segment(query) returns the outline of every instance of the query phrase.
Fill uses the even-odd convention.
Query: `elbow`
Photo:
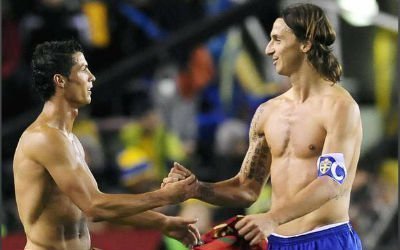
[[[236,199],[238,206],[245,208],[248,208],[254,204],[257,200],[261,192],[261,188],[255,187],[246,183],[242,183],[238,186],[240,186],[240,190],[235,191],[237,194]]]
[[[89,213],[87,216],[90,221],[95,223],[96,222],[101,222],[107,220],[104,217],[98,214],[94,213]]]
[[[82,209],[87,218],[92,222],[100,222],[106,220],[106,217],[104,213],[104,209],[102,209],[103,205],[102,207],[101,197],[97,197],[97,198],[92,200],[84,209]]]
[[[105,221],[106,220],[100,217],[89,217],[89,220],[94,223],[99,222]]]
[[[242,207],[244,208],[248,208],[254,204],[255,200],[247,200],[243,202]]]
[[[90,205],[83,209],[83,212],[88,219],[89,221],[94,222],[99,222],[104,221],[104,218],[99,211],[99,209],[97,209],[95,205]]]
[[[331,189],[330,190],[326,190],[328,191],[326,192],[323,199],[326,201],[324,202],[328,202],[339,198],[340,194],[339,190],[335,190]]]
[[[329,195],[329,200],[338,199],[344,195],[345,191],[342,187],[337,187],[333,188],[329,190],[330,192],[329,191],[330,197]]]
[[[326,185],[326,194],[328,194],[328,200],[336,199],[342,195],[344,191],[342,185],[332,180],[328,181],[330,182],[326,182],[330,184],[328,185]]]
[[[247,191],[249,192],[244,193],[241,199],[240,198],[240,203],[241,207],[248,208],[252,205],[257,201],[259,195],[256,193],[252,191]]]

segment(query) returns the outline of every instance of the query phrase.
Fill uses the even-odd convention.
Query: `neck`
[[[333,83],[323,79],[317,71],[313,68],[309,66],[303,68],[289,77],[292,87],[292,96],[295,101],[302,103],[306,101],[307,99],[315,94],[319,94],[323,87]]]
[[[69,103],[64,100],[56,98],[52,98],[45,103],[41,115],[45,116],[46,123],[50,126],[59,129],[64,132],[71,134],[74,121],[78,114],[78,108],[72,107]]]

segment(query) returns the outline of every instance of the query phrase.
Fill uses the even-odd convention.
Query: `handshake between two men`
[[[242,206],[247,207],[253,203],[258,196],[258,192],[254,191],[252,185],[245,187],[241,187],[240,182],[240,173],[231,179],[216,183],[207,183],[199,181],[197,179],[192,172],[180,164],[175,162],[167,177],[164,178],[160,189],[168,188],[172,184],[183,181],[187,181],[184,188],[186,193],[181,197],[178,198],[183,201],[192,198],[201,200],[214,205],[234,207]],[[257,214],[253,215],[243,216],[237,217],[238,221],[234,223],[234,229],[239,237],[243,239],[252,247],[261,246],[259,245],[265,244],[265,240],[277,226],[277,225],[268,214]],[[196,238],[195,245],[199,245],[203,243],[200,238]]]

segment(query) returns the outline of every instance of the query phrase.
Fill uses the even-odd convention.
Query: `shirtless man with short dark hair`
[[[34,122],[25,130],[20,139],[15,153],[13,166],[17,207],[27,239],[25,250],[48,250],[52,249],[81,250],[91,250],[91,243],[87,221],[105,221],[144,228],[159,229],[166,235],[177,239],[188,245],[197,243],[200,236],[196,228],[192,225],[196,220],[168,216],[149,210],[157,207],[180,202],[187,199],[187,195],[196,180],[193,176],[166,188],[142,194],[109,194],[101,192],[85,160],[85,153],[79,140],[71,131],[79,108],[91,103],[91,93],[95,77],[89,69],[80,45],[73,41],[63,41],[59,42],[46,42],[36,47],[32,61],[34,84],[45,103],[42,111]]]

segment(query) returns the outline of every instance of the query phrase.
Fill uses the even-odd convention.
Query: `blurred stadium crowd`
[[[109,192],[143,192],[158,188],[173,162],[177,161],[190,168],[202,181],[216,181],[226,179],[237,173],[247,149],[249,122],[258,105],[288,89],[291,83],[276,74],[269,58],[265,56],[264,51],[272,25],[282,6],[295,1],[219,0],[2,0],[2,212],[2,238],[22,231],[15,204],[12,171],[12,157],[20,134],[40,111],[41,103],[31,88],[30,59],[34,48],[38,43],[49,40],[77,39],[84,47],[86,59],[97,80],[94,85],[92,105],[81,110],[74,131],[84,146],[88,163],[102,190]],[[343,19],[332,1],[311,1],[326,10],[336,27],[338,38],[336,50],[344,69],[343,86],[348,89],[360,104],[364,129],[364,139],[358,171],[354,185],[350,210],[351,220],[367,250],[397,249],[398,243],[398,130],[398,92],[397,30],[373,23],[362,27],[355,26]],[[218,208],[201,202],[193,201],[161,209],[164,213],[199,216],[199,228],[203,233],[216,223],[237,214],[261,212],[268,209],[270,190],[268,182],[260,199],[249,209]],[[397,16],[398,0],[378,1],[380,14]],[[105,224],[93,224],[92,231],[100,231],[113,226]],[[164,240],[163,249],[177,249],[176,245]]]

